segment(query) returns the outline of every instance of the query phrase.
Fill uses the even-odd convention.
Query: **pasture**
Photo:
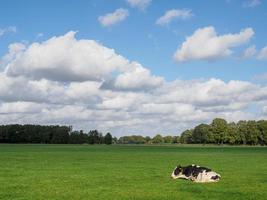
[[[115,145],[111,146],[67,145],[0,145],[0,199],[11,200],[84,200],[92,199],[102,200],[170,200],[174,199],[185,200],[198,200],[221,199],[241,200],[248,199],[262,200],[267,199],[267,147],[219,147],[165,146],[123,146]],[[192,163],[209,167],[222,175],[221,182],[209,184],[199,184],[183,180],[171,180],[170,175],[174,167],[178,164],[186,165]]]

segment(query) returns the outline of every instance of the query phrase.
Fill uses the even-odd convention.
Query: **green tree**
[[[70,133],[69,127],[65,127],[55,126],[52,130],[52,134],[51,143],[58,144],[67,144],[69,141],[69,131]]]
[[[231,123],[229,123],[227,129],[227,133],[226,133],[224,142],[230,144],[239,144],[241,142],[241,138],[239,137],[238,130],[238,126],[233,122]]]
[[[180,139],[180,143],[185,144],[189,144],[193,143],[193,137],[192,139],[193,130],[191,129],[192,130],[187,130],[181,133]]]
[[[178,136],[173,136],[173,143],[177,143],[175,144],[180,143],[180,137]]]
[[[112,144],[112,135],[109,133],[107,133],[104,137],[104,143],[108,145]]]
[[[118,141],[117,137],[113,137],[112,140],[112,144],[117,144],[118,142]]]
[[[216,118],[212,121],[211,125],[212,129],[213,136],[214,134],[214,139],[215,143],[220,144],[221,144],[225,141],[225,137],[227,133],[227,124],[226,120],[220,118]]]
[[[261,145],[265,144],[266,146],[267,142],[267,121],[265,120],[261,120],[257,122],[258,129],[260,132],[260,137],[259,139],[260,141],[259,140],[260,144],[263,144]]]
[[[246,140],[248,144],[254,145],[258,144],[260,136],[260,131],[257,126],[257,122],[255,121],[249,121],[248,120],[247,125]]]
[[[90,130],[88,134],[88,143],[91,144],[99,144],[103,143],[103,137],[101,133],[96,130]]]
[[[145,140],[147,144],[151,143],[151,137],[147,136],[146,135]]]
[[[163,138],[164,142],[164,143],[168,143],[169,144],[173,143],[173,137],[171,136],[166,136]]]
[[[154,138],[153,136],[152,143],[157,144],[165,142],[164,141],[163,137],[159,134],[157,134]]]
[[[140,135],[133,135],[129,136],[126,136],[120,137],[118,142],[121,144],[142,144],[146,143],[146,141],[144,137]]]
[[[246,136],[247,134],[247,122],[243,120],[242,120],[238,122],[237,125],[238,132],[239,144],[245,144],[243,145],[247,144]]]
[[[196,126],[194,130],[193,131],[192,136],[194,144],[195,143],[204,143],[204,144],[209,142],[210,135],[210,131],[211,129],[209,125],[205,124],[201,124],[197,126]]]

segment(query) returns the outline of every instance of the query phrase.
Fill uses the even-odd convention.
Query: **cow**
[[[204,167],[201,167],[197,165],[191,164],[193,165],[190,165],[183,167],[179,165],[175,168],[171,175],[171,178],[176,179],[185,179],[190,180],[194,182],[201,183],[213,182],[217,182],[219,181],[221,177],[220,174],[217,173],[208,168]]]

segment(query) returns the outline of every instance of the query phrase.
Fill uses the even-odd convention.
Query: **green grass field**
[[[267,199],[267,148],[259,147],[192,147],[170,146],[100,146],[78,145],[0,145],[0,199],[35,200],[43,199],[48,200],[52,199],[62,200],[95,199],[99,200],[130,199],[139,200],[143,199],[152,200],[165,200],[180,199],[189,200],[193,199],[200,200],[214,199],[245,200],[249,199],[254,200]],[[169,176],[176,164],[187,165],[193,163],[209,167],[221,174],[222,179],[219,183],[199,184],[183,180],[172,180]]]

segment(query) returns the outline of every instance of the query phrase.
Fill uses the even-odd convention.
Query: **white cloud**
[[[223,117],[229,120],[252,119],[258,119],[262,114],[267,101],[267,87],[243,81],[234,80],[227,82],[213,78],[205,80],[182,80],[168,81],[161,77],[155,76],[146,68],[139,63],[129,61],[125,58],[115,53],[113,49],[108,48],[103,45],[91,40],[81,39],[75,39],[75,32],[70,32],[65,35],[52,38],[41,43],[34,43],[27,46],[19,43],[15,43],[9,46],[9,52],[5,57],[4,71],[0,72],[0,124],[13,122],[18,123],[61,124],[72,125],[78,129],[99,129],[103,131],[111,131],[114,135],[137,134],[145,134],[152,135],[156,133],[169,134],[176,134],[199,123],[209,123],[214,117]],[[248,109],[252,105],[260,108],[253,111]]]
[[[247,59],[253,57],[257,52],[255,45],[254,45],[252,46],[251,46],[244,50],[245,51],[241,54],[240,58],[243,59]]]
[[[212,60],[217,59],[228,56],[232,54],[232,48],[247,43],[251,39],[254,34],[253,28],[247,28],[240,31],[240,33],[233,34],[217,35],[214,27],[210,26],[211,27],[206,27],[198,29],[191,36],[187,37],[185,42],[178,48],[174,56],[174,59],[179,62],[183,62],[193,60]]]
[[[4,28],[0,28],[0,36],[3,36],[4,34],[11,33],[16,33],[17,30],[15,26],[11,26]]]
[[[125,20],[129,15],[129,11],[126,9],[120,8],[116,10],[113,13],[109,13],[103,16],[98,17],[98,21],[100,22],[102,26],[106,27],[114,25]]]
[[[209,79],[211,80],[199,81],[179,81],[168,83],[166,84],[157,91],[158,96],[157,101],[162,103],[163,102],[167,102],[172,103],[176,102],[183,103],[189,103],[199,107],[212,107],[222,105],[231,105],[238,102],[241,103],[246,103],[259,100],[266,98],[267,92],[264,87],[257,86],[248,82],[240,81],[231,81],[227,83],[221,80],[217,79]]]
[[[23,113],[32,114],[38,112],[40,112],[43,108],[44,107],[40,104],[32,102],[26,102],[20,101],[22,102],[13,102],[1,103],[0,106],[0,114],[6,114]]]
[[[44,79],[36,81],[34,80],[30,80],[24,77],[10,77],[3,73],[0,73],[0,98],[2,101],[11,102],[21,101],[34,102],[42,102],[55,103],[59,102],[63,99],[65,102],[64,95],[65,90],[64,85],[63,85],[57,82],[51,81]]]
[[[257,57],[257,59],[262,60],[267,59],[267,46],[265,46],[265,47],[261,49]]]
[[[2,65],[6,65],[5,72],[9,77],[26,77],[33,80],[40,80],[45,79],[53,81],[72,82],[99,81],[104,83],[104,87],[121,90],[148,90],[159,86],[163,82],[162,78],[151,75],[150,71],[137,62],[130,62],[125,58],[115,53],[115,51],[104,46],[92,40],[77,40],[75,37],[75,32],[71,32],[59,37],[54,37],[42,43],[34,43],[26,47],[25,45],[18,43],[11,44],[9,47],[9,53],[2,58]],[[118,75],[115,79],[112,75],[112,73],[117,73]],[[110,79],[114,79],[111,85]]]
[[[1,67],[5,66],[4,67],[18,55],[26,49],[26,46],[22,43],[13,43],[8,46],[9,51],[10,52],[1,58],[0,59],[0,67]]]
[[[264,106],[262,109],[263,114],[266,116],[267,116],[267,106]]]
[[[9,47],[9,52],[5,57],[11,59],[6,68],[7,75],[12,76],[25,76],[36,79],[40,79],[44,78],[52,80],[63,81],[75,81],[96,80],[100,80],[111,73],[111,72],[123,67],[128,64],[127,60],[121,56],[116,54],[113,49],[110,49],[92,40],[75,40],[75,32],[71,31],[62,36],[52,38],[42,43],[34,43],[26,47],[14,44]]]
[[[261,4],[261,0],[248,0],[244,2],[243,5],[244,7],[248,7],[252,8],[260,5]]]
[[[130,5],[132,7],[144,10],[145,8],[149,6],[152,1],[153,0],[126,0]]]
[[[172,21],[175,19],[188,19],[192,17],[193,15],[191,11],[192,10],[184,9],[174,9],[166,11],[166,13],[158,19],[157,19],[156,23],[157,25],[161,25],[162,26],[167,25]]]
[[[133,62],[128,67],[127,71],[118,75],[115,80],[110,81],[106,83],[104,83],[103,88],[109,89],[122,90],[147,90],[158,87],[163,83],[163,78],[154,76],[152,76],[149,70],[141,66],[139,63]]]

